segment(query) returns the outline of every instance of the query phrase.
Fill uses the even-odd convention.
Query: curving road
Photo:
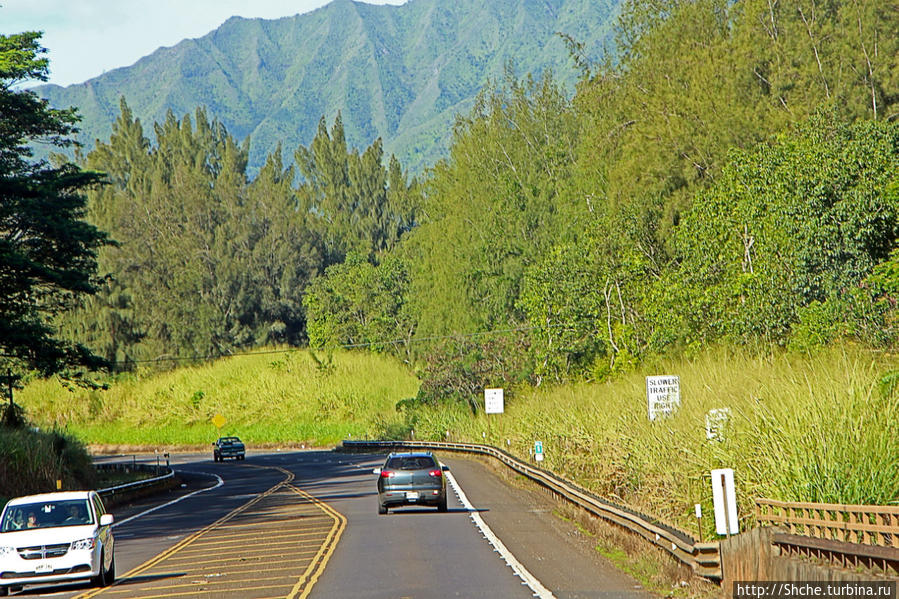
[[[19,596],[129,598],[237,597],[354,598],[522,598],[533,597],[583,598],[650,597],[640,586],[600,558],[587,537],[551,514],[552,506],[539,494],[508,487],[479,462],[446,455],[438,456],[451,467],[450,510],[443,515],[432,509],[409,507],[377,515],[375,479],[370,470],[383,462],[383,456],[342,454],[323,451],[251,453],[244,462],[214,463],[209,455],[175,455],[172,463],[184,483],[183,488],[135,504],[114,509],[118,579],[115,585],[101,590],[84,584],[26,588]]]

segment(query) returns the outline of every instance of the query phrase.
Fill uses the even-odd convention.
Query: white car
[[[107,586],[115,579],[114,541],[112,531],[113,516],[106,512],[101,497],[94,491],[50,493],[16,498],[7,503],[0,517],[0,596],[8,595],[10,589],[20,589],[25,585],[67,582],[89,579],[96,585]]]

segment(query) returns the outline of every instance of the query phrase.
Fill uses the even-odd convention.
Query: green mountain
[[[417,172],[445,154],[456,114],[467,114],[477,93],[490,79],[500,79],[509,61],[518,75],[549,70],[572,90],[578,74],[564,42],[556,33],[561,32],[583,44],[588,57],[598,58],[608,40],[620,0],[412,0],[401,6],[375,6],[349,0],[336,0],[313,12],[275,20],[232,18],[206,36],[159,49],[131,66],[114,70],[83,83],[64,87],[46,84],[33,90],[57,107],[77,106],[83,118],[79,140],[90,150],[96,139],[108,140],[123,95],[152,138],[150,123],[163,121],[169,109],[179,118],[202,106],[237,138],[251,137],[251,171],[281,142],[289,159],[298,144],[307,145],[313,138],[320,118],[325,115],[329,125],[341,110],[349,145],[362,148],[381,136],[387,153],[395,153],[405,167]]]

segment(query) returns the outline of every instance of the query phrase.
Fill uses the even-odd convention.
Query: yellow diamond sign
[[[211,420],[211,421],[217,428],[221,429],[226,422],[225,418],[220,414],[216,414]]]

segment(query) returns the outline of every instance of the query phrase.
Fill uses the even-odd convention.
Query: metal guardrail
[[[496,459],[516,472],[545,487],[561,497],[597,516],[618,525],[663,549],[701,576],[716,580],[721,580],[721,566],[718,542],[698,543],[687,533],[624,506],[614,504],[597,496],[573,483],[545,470],[532,466],[507,453],[492,446],[460,443],[417,441],[342,441],[343,449],[354,451],[409,449],[431,449],[483,455]]]
[[[98,490],[98,494],[105,499],[113,499],[122,495],[144,489],[163,485],[168,481],[174,479],[174,469],[169,467],[149,464],[123,463],[102,463],[94,465],[97,470],[113,470],[125,472],[143,472],[157,474],[157,476]],[[159,474],[162,470],[166,470],[165,474]]]

